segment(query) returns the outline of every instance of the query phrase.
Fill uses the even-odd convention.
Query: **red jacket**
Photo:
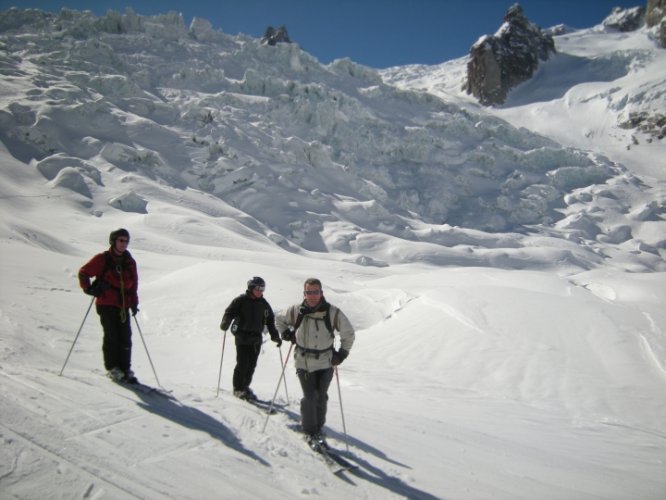
[[[81,288],[85,290],[91,286],[91,278],[96,278],[103,281],[103,293],[96,298],[96,304],[128,308],[138,305],[138,275],[136,262],[127,250],[120,256],[114,256],[110,249],[109,250],[96,255],[79,270],[79,281]],[[121,296],[121,288],[124,292]]]

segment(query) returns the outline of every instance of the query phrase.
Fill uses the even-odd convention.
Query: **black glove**
[[[282,344],[282,340],[280,339],[279,335],[275,334],[277,335],[271,335],[271,341],[275,342],[277,347],[279,348]]]
[[[341,348],[339,351],[333,350],[331,362],[332,366],[336,366],[340,364],[346,359],[349,354],[346,350]]]
[[[95,297],[99,297],[103,293],[104,289],[102,285],[102,281],[98,280],[95,280],[88,288],[84,289],[84,293]]]
[[[285,330],[284,330],[281,335],[283,340],[286,341],[294,343],[296,342],[296,332],[290,328],[289,328]]]
[[[132,307],[131,305],[131,311],[133,316],[136,316],[139,311],[138,307],[137,305],[133,305]]]

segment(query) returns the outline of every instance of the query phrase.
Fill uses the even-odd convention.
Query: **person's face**
[[[262,296],[265,289],[265,287],[263,286],[254,286],[252,289],[252,294],[255,298],[259,298]]]
[[[311,285],[307,284],[309,285],[305,285],[304,293],[305,301],[309,307],[314,307],[320,302],[322,293],[321,288],[317,285]]]
[[[114,249],[116,253],[121,254],[126,251],[127,247],[129,243],[129,239],[127,237],[121,236],[116,239],[114,245]]]

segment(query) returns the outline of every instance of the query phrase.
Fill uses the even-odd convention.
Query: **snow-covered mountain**
[[[623,127],[632,113],[665,114],[666,51],[657,48],[648,29],[617,34],[601,26],[554,36],[557,53],[498,108],[483,108],[462,91],[465,59],[434,66],[405,66],[380,71],[343,59],[324,66],[295,44],[264,45],[255,38],[227,35],[198,18],[187,28],[178,14],[149,17],[111,12],[102,18],[66,9],[55,15],[33,10],[0,11],[0,160],[1,248],[0,370],[2,458],[0,496],[27,498],[262,498],[273,497],[370,498],[660,498],[664,497],[666,345],[666,159],[663,137]],[[331,387],[330,439],[360,466],[341,481],[314,459],[297,436],[299,387],[290,365],[280,400],[292,404],[265,424],[265,415],[224,394],[213,397],[222,344],[218,323],[225,306],[254,274],[268,280],[267,297],[276,310],[299,300],[302,279],[314,274],[323,280],[327,298],[346,312],[357,329],[357,344],[341,368],[340,392]],[[143,347],[148,345],[162,384],[173,389],[176,401],[132,393],[113,386],[102,376],[95,311],[81,324],[88,302],[75,281],[78,268],[94,253],[102,250],[112,228],[128,227],[141,274],[141,338],[135,327],[135,371],[149,382],[152,371]],[[266,344],[255,379],[255,391],[268,398],[274,394],[283,359]],[[57,376],[79,325],[83,330],[63,377]],[[228,341],[222,383],[227,388],[234,357]],[[341,424],[342,395],[347,427]]]
[[[525,127],[560,143],[584,150],[593,150],[618,162],[630,164],[632,172],[663,179],[666,163],[664,159],[663,122],[666,106],[666,69],[664,65],[664,51],[657,48],[657,31],[643,28],[632,32],[621,32],[608,28],[604,23],[589,29],[576,30],[563,26],[552,27],[549,31],[553,32],[557,53],[549,61],[542,63],[533,78],[512,91],[504,106],[484,108],[518,127]],[[435,66],[418,65],[386,69],[381,73],[385,81],[401,88],[424,91],[439,96],[444,100],[467,104],[472,111],[478,109],[476,101],[462,90],[462,84],[465,80],[466,60],[462,58]],[[622,125],[630,121],[631,114],[642,114],[661,117],[661,126],[646,133]]]
[[[206,192],[247,214],[262,225],[261,234],[286,248],[346,252],[354,259],[394,263],[389,250],[393,237],[448,246],[461,243],[451,226],[488,231],[524,230],[528,225],[563,223],[558,235],[566,238],[570,224],[565,219],[582,215],[575,189],[630,177],[625,167],[595,152],[563,146],[480,111],[472,111],[428,93],[406,91],[384,84],[377,72],[342,59],[324,67],[294,44],[262,45],[256,40],[234,38],[212,30],[207,23],[196,19],[188,30],[176,14],[146,20],[130,12],[97,20],[86,14],[65,11],[58,16],[34,14],[25,24],[26,11],[10,10],[3,17],[8,72],[5,96],[9,104],[2,115],[5,144],[16,159],[35,162],[38,171],[54,185],[76,190],[98,212],[113,198],[139,200],[140,209],[156,195],[159,183]],[[111,186],[101,180],[105,167],[116,169],[112,179],[136,179],[110,191]],[[597,233],[613,233],[617,227],[595,226]],[[624,55],[625,68],[639,57]],[[658,240],[631,242],[655,247]],[[472,236],[470,245],[486,245]],[[596,233],[582,236],[595,241]],[[31,75],[39,67],[39,79]]]

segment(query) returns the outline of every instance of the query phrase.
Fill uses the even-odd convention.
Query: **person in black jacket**
[[[242,399],[253,400],[258,399],[250,387],[260,351],[264,326],[268,329],[272,341],[280,347],[282,341],[275,326],[275,319],[273,311],[269,303],[263,296],[266,284],[262,277],[254,277],[247,282],[247,289],[245,293],[235,297],[225,310],[220,327],[224,332],[230,327],[235,338],[236,352],[236,364],[233,376],[233,383],[234,395]]]

